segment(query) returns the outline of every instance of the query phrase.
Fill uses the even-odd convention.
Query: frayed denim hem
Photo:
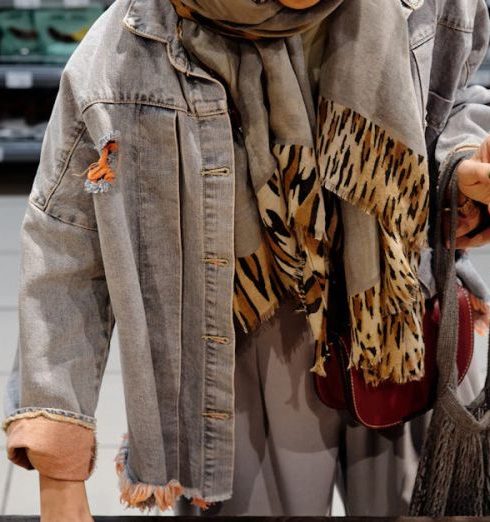
[[[177,501],[182,496],[190,499],[192,504],[198,506],[201,510],[206,510],[215,502],[228,499],[229,495],[223,496],[223,498],[214,498],[206,501],[197,490],[184,488],[177,479],[173,479],[163,485],[149,484],[137,481],[133,481],[129,476],[127,464],[128,448],[128,436],[126,432],[122,437],[122,441],[117,454],[114,460],[117,474],[119,478],[120,500],[121,504],[126,508],[132,507],[137,508],[142,512],[145,510],[149,511],[156,506],[163,511],[174,509]]]

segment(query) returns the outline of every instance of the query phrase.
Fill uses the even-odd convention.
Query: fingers
[[[461,162],[458,168],[457,178],[459,191],[466,196],[472,199],[488,204],[490,203],[490,164],[473,159],[469,159]]]
[[[486,245],[486,244],[490,243],[490,228],[487,228],[482,232],[471,238],[464,236],[456,239],[456,249],[472,248]]]
[[[490,135],[486,137],[486,139],[481,144],[479,148],[475,150],[474,158],[484,162],[490,162]]]
[[[473,184],[477,183],[490,184],[490,163],[480,161],[473,159],[468,159],[461,162],[458,168],[458,176],[462,181],[467,180],[467,184]]]

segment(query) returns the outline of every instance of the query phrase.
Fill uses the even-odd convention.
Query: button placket
[[[234,390],[233,384],[234,344],[233,313],[232,309],[234,274],[234,216],[235,186],[233,173],[234,157],[233,138],[228,112],[218,115],[203,116],[199,117],[201,155],[202,161],[200,174],[203,197],[203,239],[201,261],[204,265],[204,276],[205,286],[204,295],[203,328],[201,338],[204,355],[204,384],[202,408],[203,430],[203,492],[213,492],[217,484],[229,489],[233,480],[233,451],[234,431],[233,426]],[[218,452],[223,462],[218,471],[215,464]]]
[[[231,169],[226,166],[222,166],[224,167],[206,168],[201,170],[201,175],[204,177],[228,177],[231,173]],[[216,256],[208,255],[203,258],[204,264],[212,265],[219,268],[228,266],[230,262],[228,258]],[[222,335],[214,335],[204,334],[202,339],[214,342],[218,344],[229,344],[230,340],[229,337]]]

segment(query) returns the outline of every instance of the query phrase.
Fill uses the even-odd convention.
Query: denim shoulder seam
[[[437,25],[460,32],[472,34],[474,30],[474,26],[463,25],[462,23],[458,23],[458,21],[450,19],[445,17],[443,17],[437,21]]]
[[[145,100],[118,100],[107,98],[99,98],[86,103],[82,105],[81,110],[82,114],[86,112],[91,106],[98,104],[130,105],[143,105],[164,108],[164,109],[175,110],[189,114],[189,112],[187,108],[169,103],[157,102],[153,102]]]

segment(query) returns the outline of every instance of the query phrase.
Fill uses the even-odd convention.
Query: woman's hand
[[[39,474],[40,483],[41,522],[93,522],[89,507],[84,481],[69,481],[53,479]]]
[[[490,136],[489,136],[471,158],[461,162],[457,170],[457,177],[459,192],[457,204],[461,207],[456,234],[456,248],[461,249],[480,246],[490,243],[490,226],[471,238],[467,235],[479,226],[486,213],[490,214]],[[475,202],[483,204],[478,206]]]

